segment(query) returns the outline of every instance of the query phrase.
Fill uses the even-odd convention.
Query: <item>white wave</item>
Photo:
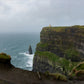
[[[27,67],[32,67],[33,65],[33,58],[32,60],[28,60],[26,66]]]
[[[25,52],[23,53],[18,53],[28,57],[29,59],[33,59],[34,55],[35,54],[29,54]]]
[[[34,54],[29,54],[25,52],[21,53],[18,54],[22,54],[26,56],[34,56]]]
[[[28,57],[28,61],[26,63],[26,67],[31,67],[32,69],[33,64],[33,60],[34,54],[29,54],[25,52],[21,53],[18,53]]]

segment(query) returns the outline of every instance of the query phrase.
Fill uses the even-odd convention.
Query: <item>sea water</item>
[[[38,33],[28,33],[24,34],[25,33],[21,34],[0,34],[0,54],[2,52],[6,53],[11,56],[12,60],[11,61],[11,65],[12,63],[15,67],[20,68],[26,70],[30,70],[31,72],[33,65],[33,59],[35,51],[36,45],[40,40],[40,34]],[[30,44],[32,47],[33,54],[29,55],[31,54],[28,54],[28,50]]]

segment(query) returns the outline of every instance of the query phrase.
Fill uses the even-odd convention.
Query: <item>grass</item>
[[[39,42],[37,45],[38,49],[40,46],[40,48],[44,48],[48,47],[48,44],[47,43],[43,43]]]
[[[56,80],[67,81],[67,77],[66,76],[59,73],[49,73],[49,76],[51,76]]]
[[[65,29],[68,28],[74,28],[72,29],[77,28],[79,28],[78,32],[79,31],[78,33],[75,33],[80,36],[84,36],[84,26],[76,25],[74,26],[64,26],[52,27],[44,27],[41,33],[44,33],[42,34],[46,33],[46,35],[50,33],[48,32],[65,32]],[[69,29],[67,32],[69,33]],[[81,30],[81,34],[80,32]]]
[[[67,59],[71,59],[71,61],[80,61],[80,54],[77,50],[73,49],[69,49],[65,50],[65,58]]]
[[[78,64],[75,68],[77,70],[84,70],[84,62],[82,62]]]
[[[58,60],[59,57],[52,53],[47,51],[43,52],[39,51],[36,51],[35,55],[40,56],[42,58],[48,58],[49,60],[54,62]]]
[[[77,66],[74,67],[70,75],[72,77],[84,77],[84,62],[80,62]]]
[[[70,73],[74,66],[75,66],[79,63],[77,62],[72,62],[64,58],[62,58],[53,53],[47,51],[43,52],[39,51],[36,51],[35,56],[39,56],[41,60],[42,59],[45,58],[49,61],[53,63],[51,64],[54,64],[56,68],[58,66],[63,67],[61,68],[65,70],[63,71],[66,71],[68,73],[69,71]]]
[[[43,31],[47,32],[45,31],[52,31],[50,30],[58,32],[63,31],[63,29],[67,28],[65,27],[45,27],[44,26]]]
[[[43,30],[45,31],[53,30],[54,31],[59,32],[65,30],[67,28],[79,28],[83,29],[84,27],[84,26],[76,25],[72,26],[64,26],[52,27],[44,27]],[[45,29],[46,29],[47,30],[45,30]]]
[[[12,58],[10,56],[4,53],[0,53],[0,59],[10,60]]]
[[[67,77],[64,75],[60,73],[50,73],[47,71],[46,70],[45,74],[48,78],[49,76],[53,78],[54,80],[67,81]]]

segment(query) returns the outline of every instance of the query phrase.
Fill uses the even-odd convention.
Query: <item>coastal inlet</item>
[[[27,34],[4,34],[6,35],[1,34],[0,37],[0,54],[2,52],[6,53],[11,56],[12,60],[11,58],[11,65],[12,63],[15,67],[20,68],[26,70],[30,70],[31,72],[33,63],[33,58],[35,51],[36,45],[40,40],[40,36],[39,38],[40,35],[36,33],[31,33]],[[32,54],[28,54],[28,50],[30,43],[32,47]]]

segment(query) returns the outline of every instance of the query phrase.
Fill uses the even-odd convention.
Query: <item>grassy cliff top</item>
[[[0,59],[6,60],[10,60],[12,58],[10,56],[4,53],[0,53]]]
[[[58,32],[65,31],[65,29],[70,28],[77,29],[75,28],[84,29],[84,26],[76,25],[72,26],[64,26],[52,27],[54,26],[49,27],[45,27],[44,26],[43,31],[45,31],[45,32],[50,30],[51,32],[51,30],[54,31]]]

